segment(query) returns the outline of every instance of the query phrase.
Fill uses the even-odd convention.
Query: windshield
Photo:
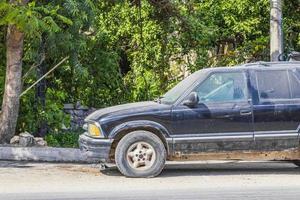
[[[167,104],[171,104],[175,102],[187,89],[201,77],[201,73],[202,74],[204,73],[200,71],[197,71],[186,78],[180,82],[174,87],[161,97],[161,103]]]

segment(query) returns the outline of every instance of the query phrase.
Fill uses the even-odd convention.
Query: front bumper
[[[80,148],[88,159],[94,161],[106,162],[110,162],[109,155],[111,148],[111,144],[112,146],[113,139],[97,138],[92,138],[85,134],[81,134],[79,138],[79,146]]]

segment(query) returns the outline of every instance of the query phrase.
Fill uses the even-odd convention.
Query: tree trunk
[[[21,82],[22,70],[22,64],[23,46],[24,34],[14,25],[8,25],[6,41],[7,48],[6,53],[6,59],[7,57],[6,66],[6,72],[5,89],[3,97],[2,108],[0,115],[0,143],[7,143],[14,136],[16,127],[19,109],[19,97],[21,92],[22,80]],[[24,0],[20,2],[12,0],[11,3],[16,3],[22,5],[26,4],[29,0]]]

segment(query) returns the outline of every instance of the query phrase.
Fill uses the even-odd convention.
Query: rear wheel
[[[147,131],[134,131],[124,136],[118,144],[115,153],[115,158],[116,164],[118,168],[122,174],[128,177],[154,177],[160,174],[165,165],[166,155],[166,150],[164,145],[159,137],[152,133]]]

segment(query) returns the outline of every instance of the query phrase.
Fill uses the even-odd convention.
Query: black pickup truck
[[[122,174],[131,177],[150,177],[158,175],[164,167],[166,160],[285,160],[300,165],[299,137],[300,127],[300,62],[261,62],[231,67],[208,68],[196,72],[185,79],[157,100],[121,105],[98,110],[87,117],[85,127],[86,131],[79,139],[80,147],[86,154],[92,158],[106,163],[110,162],[115,163]]]

